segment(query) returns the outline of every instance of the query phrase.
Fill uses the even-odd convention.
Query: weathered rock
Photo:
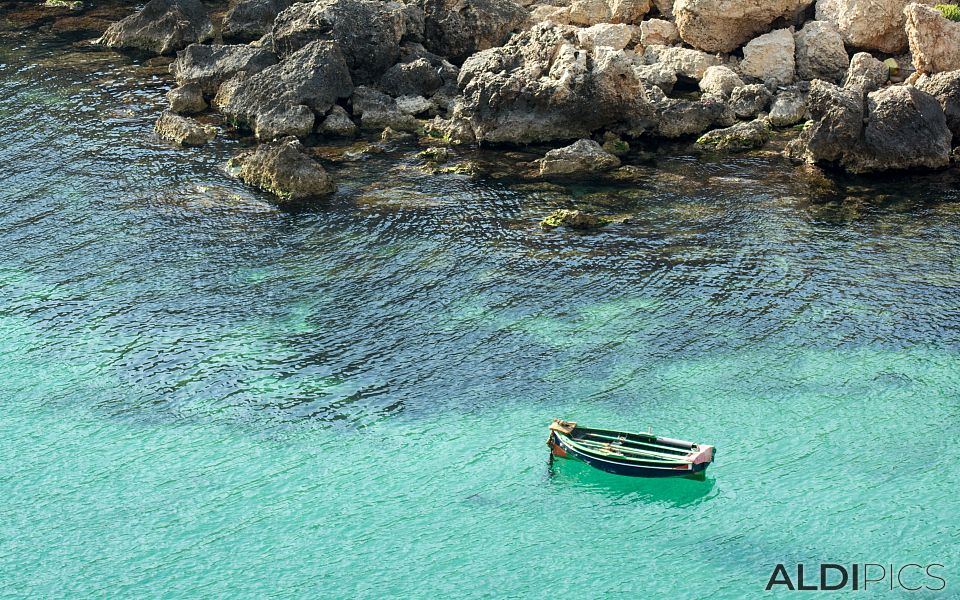
[[[285,105],[279,105],[257,115],[254,128],[255,135],[261,142],[289,136],[305,137],[313,131],[315,116],[310,108],[302,104],[293,106]]]
[[[669,67],[677,74],[698,81],[703,77],[708,67],[720,65],[722,61],[718,56],[695,50],[679,47],[668,47],[653,45],[645,48],[644,61],[648,64],[660,63]]]
[[[503,47],[490,49],[471,56],[461,68],[459,82],[461,93],[454,111],[454,122],[467,123],[478,141],[523,143],[587,137],[594,131],[614,123],[622,125],[635,134],[644,132],[652,122],[653,107],[646,93],[651,87],[637,77],[632,59],[624,51],[595,53],[589,61],[588,53],[577,46],[573,28],[542,23],[514,37]]]
[[[662,63],[656,63],[649,65],[638,65],[634,67],[634,73],[640,80],[650,85],[655,86],[662,90],[666,95],[671,93],[678,80],[676,72],[672,67]]]
[[[866,172],[923,167],[935,169],[945,167],[949,164],[952,134],[947,126],[946,119],[939,103],[933,96],[910,86],[891,86],[869,94],[867,104],[867,121],[863,135],[865,151],[849,155],[843,165],[849,170],[855,172]]]
[[[569,9],[569,22],[578,25],[589,26],[601,23],[616,23],[639,24],[650,9],[651,5],[650,0],[573,0]]]
[[[812,163],[832,163],[856,173],[923,167],[928,168],[942,168],[949,164],[951,133],[937,98],[911,86],[893,86],[869,93],[865,108],[860,88],[840,88],[816,79],[812,84],[808,101],[812,122],[787,148],[787,155]]]
[[[868,53],[860,52],[853,56],[843,84],[844,88],[855,88],[867,93],[878,89],[887,81],[889,74],[889,69],[881,62]]]
[[[258,73],[268,67],[277,63],[277,57],[272,51],[247,45],[214,45],[192,44],[178,54],[177,58],[170,66],[170,70],[179,85],[195,84],[199,85],[203,94],[210,96],[215,94],[222,83],[241,72],[251,75]]]
[[[722,151],[728,151],[732,152],[745,151],[761,147],[770,140],[770,125],[766,119],[757,119],[752,121],[738,123],[730,127],[710,131],[699,138],[696,142],[696,146]]]
[[[456,62],[461,62],[469,56],[479,51],[502,45],[512,33],[520,30],[528,18],[527,10],[510,0],[423,0],[424,16],[424,44],[429,50]]]
[[[98,42],[109,47],[118,48],[135,48],[161,54],[170,54],[195,42],[201,42],[211,39],[213,35],[213,27],[204,5],[198,0],[150,0],[140,11],[110,26]]]
[[[415,95],[429,96],[438,90],[444,82],[437,69],[426,58],[420,58],[407,63],[399,63],[387,70],[381,78],[379,88],[392,96]]]
[[[741,87],[745,84],[733,70],[726,66],[712,66],[707,69],[703,77],[699,83],[699,87],[701,91],[725,98],[729,98],[731,93],[736,88]]]
[[[945,72],[919,78],[915,85],[919,89],[931,95],[937,99],[945,114],[948,126],[951,130],[955,140],[960,140],[960,70]]]
[[[751,84],[736,88],[731,92],[729,105],[737,117],[745,119],[752,119],[761,112],[765,110],[772,100],[772,94],[766,86],[761,84]]]
[[[259,145],[255,148],[241,152],[228,162],[228,169],[244,182],[276,195],[283,203],[297,203],[325,196],[335,191],[335,184],[321,165],[305,154],[303,146],[294,138],[288,138],[281,140]]]
[[[848,68],[850,59],[845,49],[843,39],[835,25],[826,21],[810,21],[799,31],[794,34],[796,71],[799,79],[805,80],[820,79],[834,83],[842,82]]]
[[[284,58],[318,40],[335,41],[343,55],[353,80],[358,85],[375,81],[398,60],[401,40],[406,32],[405,5],[391,1],[382,2],[375,0],[316,0],[312,2],[297,3],[280,13],[275,20],[273,31],[274,49]]]
[[[373,130],[389,128],[398,131],[410,132],[419,129],[421,124],[414,116],[401,110],[396,100],[388,95],[369,87],[360,86],[355,89],[351,99],[353,114],[360,118],[361,128]]]
[[[357,127],[353,122],[345,109],[338,105],[334,105],[324,119],[322,120],[317,129],[318,133],[325,135],[345,137],[354,137],[357,132]]]
[[[685,42],[697,48],[710,52],[729,52],[742,45],[756,35],[770,30],[773,23],[779,19],[784,19],[791,22],[811,4],[811,0],[676,0],[673,9],[680,35]]]
[[[793,81],[795,74],[795,46],[793,34],[788,29],[783,29],[759,36],[750,41],[743,49],[744,58],[740,64],[740,70],[745,75],[759,80],[777,85],[786,85]]]
[[[592,140],[582,139],[572,144],[562,148],[551,150],[541,159],[536,161],[539,167],[540,176],[569,176],[595,173],[609,170],[620,166],[620,160],[614,155],[603,150],[599,144]]]
[[[228,107],[232,101],[233,97],[242,84],[248,77],[245,72],[240,72],[220,85],[216,93],[210,103],[213,108],[224,113],[226,107]]]
[[[606,132],[604,135],[604,141],[601,147],[603,150],[618,157],[624,156],[629,153],[630,149],[629,143],[625,141],[615,134],[611,132]]]
[[[912,2],[904,10],[906,21],[906,31],[914,66],[918,72],[932,74],[960,69],[960,23],[949,20],[938,10]]]
[[[529,23],[537,23],[549,21],[555,24],[570,24],[569,13],[569,6],[556,6],[548,4],[538,4],[531,7]]]
[[[904,7],[912,0],[874,0],[867,2],[860,0],[833,0],[821,13],[818,2],[817,20],[827,20],[835,23],[846,44],[855,48],[866,50],[875,50],[887,53],[900,53],[907,49],[907,39],[904,27]]]
[[[674,23],[670,21],[662,19],[649,19],[640,23],[641,35],[641,43],[643,46],[660,45],[670,46],[680,41],[679,33]]]
[[[169,111],[164,111],[159,118],[155,126],[155,130],[160,137],[180,145],[202,145],[213,139],[216,135],[216,129],[211,126],[204,126],[192,119],[180,116]]]
[[[655,133],[661,137],[670,138],[677,138],[701,134],[712,126],[723,123],[726,106],[721,99],[708,95],[704,95],[697,101],[667,98],[661,100],[655,105],[657,118]]]
[[[632,25],[603,23],[579,30],[577,35],[580,46],[588,50],[593,50],[598,47],[607,47],[616,50],[620,50],[630,45],[636,34],[636,27]]]
[[[227,40],[233,40],[243,42],[248,42],[256,40],[271,32],[274,21],[279,13],[287,8],[292,4],[294,0],[240,0],[233,4],[226,14],[222,26],[222,37]]]
[[[807,109],[804,96],[800,92],[793,90],[785,90],[777,95],[772,104],[768,117],[769,123],[775,127],[787,127],[805,121],[807,116]]]
[[[587,230],[600,228],[609,223],[609,220],[578,210],[558,209],[543,219],[540,224],[543,229],[552,229],[560,227],[568,227],[572,229]]]
[[[395,99],[397,109],[402,113],[413,115],[419,115],[434,111],[435,106],[431,101],[421,96],[411,95],[409,96],[401,96]]]
[[[303,105],[318,114],[326,113],[337,99],[348,97],[354,88],[343,56],[334,42],[320,40],[311,43],[281,62],[243,79],[236,88],[226,105],[221,108],[224,114],[238,123],[256,130],[257,119],[269,111],[284,111],[293,119],[295,112],[302,115],[302,110],[296,107]]]
[[[202,89],[198,83],[190,83],[170,90],[166,95],[169,105],[171,111],[180,114],[192,114],[204,111],[207,107],[207,103],[204,99]]]

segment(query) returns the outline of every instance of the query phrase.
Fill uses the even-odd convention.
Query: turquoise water
[[[91,54],[28,37],[8,36],[0,50],[0,498],[0,595],[16,597],[428,597],[735,598],[793,596],[762,593],[775,563],[943,563],[949,598],[960,588],[958,471],[952,447],[960,432],[960,208],[955,174],[825,184],[778,160],[755,157],[703,162],[682,154],[647,166],[647,179],[615,189],[519,185],[421,174],[414,158],[390,154],[334,168],[342,188],[327,206],[286,214],[226,176],[221,167],[239,143],[225,138],[201,150],[176,150],[154,139],[151,127],[169,83],[156,71],[114,54]],[[720,450],[705,482],[619,479],[567,461],[547,464],[546,425],[555,416],[714,443]],[[634,218],[593,237],[536,228],[544,214],[575,201]],[[880,587],[878,598],[907,595]]]

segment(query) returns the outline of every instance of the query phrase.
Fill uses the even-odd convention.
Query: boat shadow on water
[[[578,461],[548,459],[546,472],[548,483],[576,488],[604,495],[612,499],[626,499],[649,503],[681,507],[694,505],[711,497],[717,480],[708,475],[703,478],[654,478],[632,477],[610,474],[596,469]]]

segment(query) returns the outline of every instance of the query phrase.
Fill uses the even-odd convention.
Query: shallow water
[[[7,33],[0,47],[0,330],[0,594],[31,597],[106,596],[542,597],[547,593],[592,597],[742,598],[760,596],[775,563],[943,563],[949,591],[960,586],[958,471],[949,445],[960,435],[960,209],[955,174],[821,182],[776,159],[747,157],[711,161],[683,155],[644,164],[648,177],[617,188],[542,186],[424,175],[410,156],[388,155],[333,168],[342,189],[327,205],[289,214],[228,177],[221,166],[240,144],[226,137],[203,149],[179,150],[155,139],[151,128],[169,84],[164,76],[113,53],[92,53]],[[548,466],[545,427],[553,416],[715,443],[719,454],[705,482],[618,479],[563,460]],[[555,208],[577,203],[633,218],[594,236],[537,229],[538,220]]]

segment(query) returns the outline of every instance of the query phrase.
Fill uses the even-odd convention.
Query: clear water
[[[960,589],[958,470],[953,446],[960,435],[960,200],[954,174],[838,182],[828,194],[791,165],[758,157],[699,162],[693,157],[662,158],[641,183],[614,189],[527,186],[423,175],[412,158],[381,156],[337,170],[341,193],[317,210],[286,214],[226,176],[221,167],[238,142],[223,139],[202,150],[176,150],[154,139],[151,128],[169,82],[132,61],[5,33],[0,62],[0,595],[38,597],[543,597],[549,593],[587,597],[743,598],[760,596],[775,563],[944,562],[948,591]],[[548,467],[545,427],[553,416],[716,443],[719,456],[706,481],[648,481],[612,477],[564,460]],[[538,218],[575,200],[635,217],[596,236],[537,229]]]

